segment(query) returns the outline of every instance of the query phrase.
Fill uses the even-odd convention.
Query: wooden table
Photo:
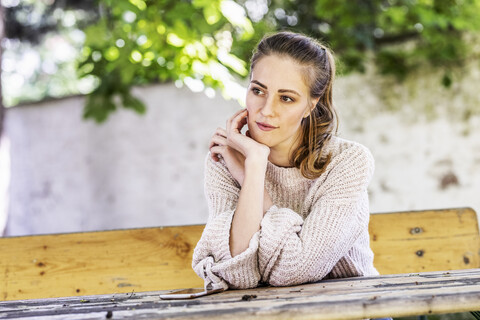
[[[123,319],[127,318],[142,319],[185,319],[189,318],[228,319],[336,319],[351,319],[372,318],[386,316],[404,316],[425,314],[446,313],[480,310],[480,268],[445,272],[427,272],[418,274],[403,274],[372,277],[327,280],[316,283],[289,287],[265,287],[247,290],[230,290],[222,293],[190,300],[161,300],[158,295],[169,291],[118,294],[0,302],[0,319],[29,319]]]

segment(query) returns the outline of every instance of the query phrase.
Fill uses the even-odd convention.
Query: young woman
[[[368,149],[360,144],[336,137],[336,115],[332,101],[332,85],[335,73],[334,59],[329,50],[316,41],[303,35],[286,32],[281,32],[264,38],[259,44],[251,62],[250,82],[246,98],[246,109],[237,112],[227,121],[226,128],[218,128],[210,141],[210,152],[206,159],[205,180],[205,191],[209,209],[209,218],[202,236],[194,251],[193,266],[196,273],[205,280],[205,287],[209,289],[252,288],[262,283],[277,286],[288,286],[331,278],[378,275],[373,265],[373,254],[370,248],[368,231],[369,211],[367,188],[374,171],[374,161]],[[243,135],[242,130],[246,125],[248,129]]]

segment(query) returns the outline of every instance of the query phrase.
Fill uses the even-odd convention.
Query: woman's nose
[[[275,112],[275,107],[273,99],[269,97],[265,100],[265,104],[263,106],[261,110],[261,114],[266,117],[273,116]]]

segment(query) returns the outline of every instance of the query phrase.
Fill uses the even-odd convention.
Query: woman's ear
[[[307,118],[316,106],[318,102],[320,99],[320,97],[316,98],[312,98],[310,101],[311,104],[309,106],[305,112],[303,118]]]

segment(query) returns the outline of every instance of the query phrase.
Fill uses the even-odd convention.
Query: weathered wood
[[[459,208],[457,209],[435,210],[390,213],[372,215],[369,227],[372,249],[375,254],[374,264],[381,274],[392,274],[406,272],[413,272],[443,270],[450,270],[480,267],[480,238],[475,210],[468,208]]]
[[[12,300],[114,293],[122,293],[185,288],[202,286],[202,280],[196,276],[191,267],[192,251],[201,236],[203,225],[193,226],[134,229],[110,231],[6,238],[0,238],[0,300]],[[480,240],[475,211],[467,208],[456,209],[389,213],[372,215],[370,225],[371,245],[375,255],[375,265],[382,274],[473,268],[480,267]],[[421,251],[421,256],[416,253]]]
[[[159,295],[166,291],[62,298],[19,301],[0,302],[0,319],[22,318],[27,319],[105,319],[108,313],[115,319],[246,319],[315,319],[342,320],[394,316],[407,316],[419,314],[431,314],[461,312],[480,309],[480,268],[447,272],[433,272],[413,274],[388,275],[373,277],[327,280],[316,283],[290,287],[266,287],[247,290],[233,290],[192,300],[170,301],[159,299]]]
[[[0,238],[0,300],[11,300],[111,293],[119,293],[160,290],[188,287],[199,287],[204,284],[191,268],[191,261],[194,245],[200,237],[204,226],[185,226],[181,227],[152,228],[36,236],[9,238]]]

